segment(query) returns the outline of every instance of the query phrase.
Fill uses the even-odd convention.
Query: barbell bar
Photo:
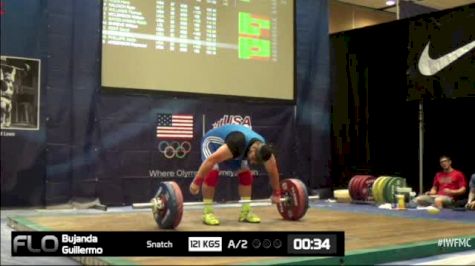
[[[23,71],[28,72],[31,68],[28,64],[24,64],[25,66],[25,68],[21,68],[16,66],[5,64],[0,64],[0,67],[4,67],[14,69],[17,71]]]
[[[133,203],[132,206],[133,209],[147,209],[155,207],[158,209],[160,209],[164,208],[162,200],[155,198],[153,198],[150,202],[144,203]],[[237,204],[243,204],[248,203],[252,205],[252,204],[256,204],[261,205],[260,203],[264,204],[269,203],[267,204],[272,205],[272,202],[270,198],[269,199],[251,200],[245,200],[231,201],[223,203],[221,203],[215,202],[211,204],[215,204],[219,206],[223,206]],[[182,204],[184,205],[182,206],[202,206],[206,204],[202,202],[186,202]],[[320,198],[317,194],[316,196],[309,196],[308,199],[311,200],[317,200]],[[280,197],[280,202],[287,202],[289,201],[289,197],[282,197],[281,199]]]
[[[176,182],[172,181],[160,182],[156,195],[152,198],[150,202],[144,203],[133,203],[131,208],[138,209],[144,209],[151,208],[154,219],[160,228],[165,229],[173,229],[177,227],[181,221],[184,206],[203,206],[204,202],[192,202],[184,203],[182,191]],[[276,205],[279,213],[286,220],[298,220],[305,215],[309,206],[309,200],[319,199],[319,196],[308,196],[307,188],[300,180],[291,178],[280,181],[281,197],[279,201]],[[273,201],[270,198],[258,200],[241,200],[224,204],[216,203],[221,206],[228,205],[235,203],[249,203],[250,205],[265,204],[271,205]]]

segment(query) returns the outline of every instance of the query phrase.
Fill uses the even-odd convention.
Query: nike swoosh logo
[[[434,75],[465,54],[475,47],[475,40],[451,52],[436,59],[432,59],[429,55],[429,50],[430,40],[425,47],[419,59],[418,66],[419,70],[421,74],[426,76],[430,76]]]

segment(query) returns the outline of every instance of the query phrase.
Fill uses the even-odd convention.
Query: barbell
[[[158,226],[163,229],[174,229],[180,224],[184,206],[203,206],[204,202],[183,202],[183,195],[181,190],[177,183],[173,181],[160,182],[157,192],[150,202],[142,203],[133,203],[132,206],[135,209],[146,209],[151,208],[154,219]],[[308,196],[307,188],[299,179],[285,179],[280,182],[281,194],[282,196],[277,204],[277,209],[280,215],[286,220],[299,220],[305,215],[309,206],[309,200],[319,199],[319,196]],[[264,199],[260,200],[242,200],[220,204],[221,206],[233,204],[239,204],[248,203],[252,205],[272,204],[271,199]]]
[[[24,71],[26,72],[30,71],[31,68],[30,65],[26,64],[27,63],[23,64],[26,66],[23,68],[22,68],[15,66],[2,63],[1,65],[0,63],[0,67],[4,67],[14,69],[17,71]]]

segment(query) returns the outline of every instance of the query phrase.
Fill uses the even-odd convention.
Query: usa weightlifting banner
[[[261,257],[270,256],[344,256],[344,232],[241,232],[113,232],[56,232],[14,232],[12,234],[12,256],[119,256],[123,257],[132,256],[167,256],[257,256]]]
[[[152,132],[154,136],[149,144],[153,147],[153,152],[135,156],[129,155],[117,175],[128,181],[130,176],[137,177],[146,175],[155,182],[175,181],[183,192],[184,202],[199,200],[187,192],[189,185],[195,176],[201,162],[201,141],[204,134],[214,128],[230,124],[246,126],[261,134],[275,149],[279,165],[279,171],[282,177],[295,176],[295,148],[294,110],[292,106],[279,105],[227,104],[217,102],[208,108],[198,112],[189,106],[177,106],[175,112],[168,112],[158,108],[153,113],[154,120]],[[236,173],[225,164],[221,164],[219,175],[219,189],[216,194],[215,200],[220,201],[238,200]],[[255,180],[253,187],[253,198],[268,198],[271,192],[269,187],[267,174],[264,168],[260,166],[253,166],[251,170]],[[149,190],[150,186],[148,182],[145,187],[139,191],[129,192],[142,196],[144,190]],[[134,199],[135,202],[149,200],[153,192],[146,197]],[[144,137],[137,141],[137,147],[143,142]],[[298,176],[303,182],[308,183],[303,177]],[[139,161],[138,156],[144,156]],[[132,182],[138,182],[134,178]]]

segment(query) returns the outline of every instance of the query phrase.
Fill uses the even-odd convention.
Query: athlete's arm
[[[276,160],[274,155],[272,155],[271,158],[264,163],[264,166],[269,176],[269,181],[271,186],[273,190],[273,194],[272,199],[273,203],[277,203],[280,198],[280,178]]]
[[[206,159],[202,163],[194,179],[190,185],[190,190],[191,194],[195,195],[199,193],[199,190],[204,179],[213,168],[214,165],[229,159],[233,158],[232,153],[227,144],[223,144],[225,145],[220,146],[217,150]]]
[[[196,175],[199,178],[204,178],[212,169],[214,165],[233,158],[233,155],[227,144],[225,144],[221,146],[202,163]]]

